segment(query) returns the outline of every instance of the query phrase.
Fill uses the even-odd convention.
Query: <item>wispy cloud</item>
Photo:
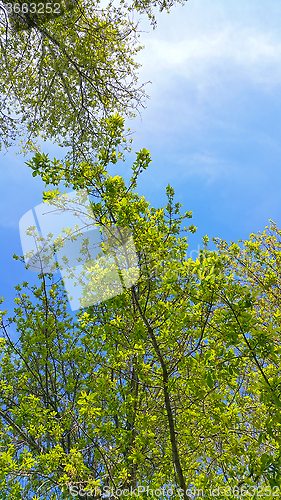
[[[185,78],[198,80],[205,74],[212,72],[219,72],[220,79],[224,73],[225,77],[229,77],[229,71],[237,73],[253,82],[272,86],[281,83],[281,43],[272,40],[270,34],[250,32],[233,27],[229,27],[218,33],[206,35],[199,38],[187,38],[179,42],[151,39],[147,45],[150,62],[157,59],[157,72],[171,71],[175,74],[184,76]]]
[[[271,23],[266,23],[263,18],[269,13],[257,8],[256,3],[251,1],[246,12],[241,1],[229,0],[222,10],[217,1],[204,0],[200,2],[188,2],[184,7],[184,12],[180,9],[174,11],[159,24],[159,32],[156,37],[155,32],[145,35],[145,49],[140,54],[139,58],[143,66],[142,74],[150,74],[150,79],[156,83],[161,79],[164,88],[170,84],[172,80],[179,76],[184,78],[190,84],[195,86],[199,92],[204,92],[212,87],[219,86],[220,90],[222,85],[234,79],[261,86],[266,90],[281,84],[281,35],[280,30],[275,30],[272,21],[275,9],[276,15],[281,14],[280,7],[276,7],[275,2],[269,2],[266,9],[271,11]],[[176,24],[177,30],[173,29]]]

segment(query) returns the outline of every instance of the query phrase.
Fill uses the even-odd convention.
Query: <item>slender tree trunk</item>
[[[165,362],[153,331],[141,309],[138,299],[135,292],[135,288],[132,288],[132,291],[134,299],[140,314],[146,326],[153,345],[153,347],[156,353],[162,369],[163,382],[163,386],[165,402],[165,406],[167,413],[169,426],[170,440],[172,449],[173,461],[176,471],[181,489],[183,490],[183,494],[184,500],[189,500],[189,496],[187,496],[186,491],[187,489],[184,477],[179,455],[177,442],[176,438],[174,421],[171,404],[169,391],[168,390],[168,383],[169,379],[166,364]]]

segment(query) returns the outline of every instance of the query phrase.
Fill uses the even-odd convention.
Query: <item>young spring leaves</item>
[[[21,135],[24,139],[23,145],[28,149],[34,148],[34,141],[40,136],[72,149],[72,155],[84,153],[96,148],[100,138],[104,133],[102,120],[115,112],[128,116],[133,116],[133,110],[140,106],[144,97],[143,89],[137,86],[137,78],[136,71],[139,65],[133,60],[139,49],[136,24],[131,21],[126,7],[115,7],[112,2],[105,8],[101,8],[98,2],[78,2],[73,9],[67,10],[60,16],[43,23],[32,21],[30,29],[16,31],[8,24],[5,9],[1,9],[0,35],[1,89],[1,112],[0,119],[1,141],[6,147]]]
[[[74,319],[67,314],[66,298],[59,283],[42,275],[41,285],[30,290],[31,298],[19,287],[14,321],[20,338],[16,346],[10,342],[7,321],[2,323],[3,333],[7,340],[1,361],[2,493],[9,499],[18,497],[31,498],[40,491],[46,498],[71,498],[71,492],[78,492],[81,498],[90,490],[110,488],[124,490],[144,485],[153,490],[165,485],[185,489],[185,498],[191,497],[190,488],[205,489],[225,486],[265,484],[269,479],[277,484],[279,480],[275,472],[278,459],[278,441],[271,425],[271,406],[261,397],[261,374],[253,354],[264,363],[269,351],[253,341],[263,334],[255,328],[263,309],[255,306],[255,292],[247,284],[238,279],[232,256],[228,251],[212,252],[205,247],[195,261],[186,258],[187,240],[181,233],[182,220],[192,217],[190,212],[180,215],[180,204],[173,202],[174,190],[167,186],[167,207],[155,209],[136,193],[137,177],[150,164],[150,154],[145,148],[137,154],[128,186],[120,176],[109,176],[107,166],[115,156],[113,147],[109,146],[98,153],[94,164],[81,163],[73,175],[59,162],[52,162],[45,156],[36,156],[30,165],[48,184],[64,182],[66,186],[76,189],[85,188],[91,198],[93,214],[99,226],[126,226],[133,235],[138,257],[140,275],[137,283],[118,296],[79,311]],[[140,492],[140,498],[146,498],[146,492]],[[45,198],[55,195],[46,191]]]

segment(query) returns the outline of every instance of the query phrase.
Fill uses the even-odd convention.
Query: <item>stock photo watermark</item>
[[[180,488],[170,487],[165,486],[153,489],[148,486],[139,485],[137,488],[119,488],[115,489],[105,486],[103,488],[87,489],[80,488],[75,485],[68,488],[69,492],[73,497],[98,498],[122,498],[131,497],[131,498],[143,496],[143,494],[150,498],[166,498],[177,497],[182,499],[184,494],[184,490]],[[193,487],[185,490],[186,495],[191,498],[217,497],[226,498],[230,497],[239,498],[253,497],[257,498],[276,497],[280,498],[280,488],[277,486],[251,486],[235,486],[208,488],[206,489]]]
[[[7,15],[8,15],[10,26],[15,31],[24,31],[36,26],[49,20],[58,17],[75,8],[76,4],[76,0],[54,0],[52,1],[48,0],[44,2],[40,1],[22,1],[18,0],[14,1],[8,0],[3,0],[3,4]]]
[[[88,498],[117,498],[115,499],[126,497],[141,497],[144,493],[147,497],[164,498],[169,498],[177,495],[182,499],[184,491],[180,488],[175,488],[164,486],[154,489],[148,486],[140,485],[136,488],[131,487],[129,488],[119,488],[115,489],[108,486],[104,486],[103,488],[88,489],[78,488],[78,486],[69,486],[68,490],[71,495],[76,496]],[[205,497],[202,489],[191,488],[186,490],[186,494],[190,495],[194,498]]]
[[[138,261],[133,238],[128,228],[113,226],[99,228],[95,221],[87,193],[82,190],[59,196],[30,210],[23,215],[19,223],[20,236],[25,263],[28,269],[39,274],[43,274],[61,272],[71,309],[75,310],[104,301],[120,294],[137,282],[139,275]]]

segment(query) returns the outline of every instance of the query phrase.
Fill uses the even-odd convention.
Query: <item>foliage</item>
[[[95,148],[105,133],[102,120],[114,113],[131,118],[144,106],[146,96],[143,86],[137,84],[137,70],[140,65],[134,59],[141,47],[138,41],[139,36],[138,21],[134,21],[134,12],[147,13],[153,24],[157,23],[152,9],[159,4],[160,10],[169,10],[175,1],[152,0],[134,1],[130,4],[114,2],[110,0],[107,6],[102,6],[99,0],[66,0],[66,7],[60,0],[61,15],[14,12],[9,13],[13,8],[21,9],[31,2],[5,2],[0,7],[0,59],[1,69],[0,80],[1,92],[0,133],[2,146],[9,147],[18,137],[22,137],[23,151],[34,150],[39,136],[71,149],[74,163]]]
[[[28,147],[37,151],[28,163],[34,177],[39,175],[50,189],[42,194],[46,203],[59,194],[62,186],[76,190],[85,189],[90,197],[94,219],[101,228],[119,226],[133,234],[140,274],[137,282],[118,296],[80,310],[74,318],[67,310],[67,299],[62,282],[49,275],[40,275],[38,286],[18,285],[14,315],[7,319],[7,312],[1,312],[0,409],[0,493],[4,500],[29,499],[100,498],[102,492],[114,490],[109,497],[134,497],[136,488],[141,499],[151,498],[159,487],[171,487],[173,497],[193,498],[199,490],[208,499],[216,487],[216,498],[237,497],[234,489],[227,496],[220,488],[239,488],[250,498],[257,498],[259,486],[272,499],[280,485],[280,410],[281,402],[279,369],[280,349],[280,232],[274,223],[261,234],[253,235],[241,246],[217,240],[218,251],[208,250],[208,237],[203,238],[204,248],[195,260],[185,258],[188,245],[186,232],[195,232],[195,227],[182,228],[183,220],[191,218],[191,212],[181,213],[181,205],[174,202],[174,190],[167,186],[167,206],[156,209],[136,193],[138,177],[151,163],[150,152],[143,148],[137,153],[128,185],[120,175],[108,175],[109,168],[123,158],[127,147],[124,116],[131,116],[145,95],[136,80],[137,24],[131,18],[135,10],[144,13],[154,22],[153,7],[169,10],[174,1],[139,1],[102,8],[98,3],[78,1],[73,8],[65,10],[62,16],[14,18],[7,19],[5,8],[1,27],[2,103],[0,121],[3,143],[7,146],[18,134],[28,132]],[[40,152],[32,142],[39,134],[72,149],[63,162]],[[11,342],[10,329],[16,327],[19,342]],[[162,491],[161,498],[169,496]]]
[[[27,132],[26,141],[27,148],[34,147],[34,138],[41,137],[72,148],[73,153],[80,148],[84,151],[95,148],[103,132],[100,120],[114,111],[132,116],[132,110],[140,104],[144,96],[143,90],[136,87],[138,65],[134,60],[134,55],[141,49],[137,44],[136,24],[131,21],[125,11],[110,4],[106,9],[101,9],[98,2],[78,6],[62,15],[43,24],[32,22],[29,30],[14,31],[4,20],[1,26],[1,116],[2,140],[5,145],[12,139]]]
[[[258,437],[258,441],[265,444],[273,440],[276,453],[264,453],[261,464],[258,458],[252,453],[252,474],[258,478],[261,474],[268,479],[270,484],[280,483],[280,445],[281,439],[280,426],[281,391],[280,368],[280,319],[281,315],[280,304],[280,296],[281,232],[272,220],[269,224],[262,233],[251,234],[248,241],[241,242],[241,247],[234,243],[228,244],[221,240],[217,239],[218,248],[220,253],[229,255],[232,263],[231,270],[235,275],[237,282],[247,287],[249,291],[246,297],[246,301],[250,309],[249,314],[249,323],[250,331],[246,338],[247,329],[243,330],[242,324],[240,330],[244,338],[248,350],[259,374],[259,388],[260,400],[265,407],[264,416],[264,428]]]
[[[271,240],[260,239],[260,251],[252,239],[245,243],[245,253],[234,244],[228,249],[222,241],[218,252],[207,249],[208,237],[204,238],[205,247],[195,261],[186,258],[187,238],[181,235],[182,220],[191,218],[191,212],[180,215],[180,204],[173,202],[174,190],[167,186],[167,207],[156,209],[136,193],[137,177],[150,161],[149,151],[142,150],[137,155],[129,185],[119,176],[110,176],[107,171],[112,155],[99,152],[95,165],[81,164],[71,179],[61,164],[56,164],[58,178],[71,188],[87,187],[92,200],[93,215],[99,225],[118,225],[129,228],[134,237],[140,272],[138,283],[118,296],[97,305],[80,310],[74,319],[68,314],[65,294],[61,283],[50,276],[41,276],[39,286],[31,287],[26,283],[17,289],[15,316],[2,322],[3,337],[1,367],[1,498],[69,498],[77,493],[81,499],[90,489],[99,498],[99,491],[133,489],[143,485],[153,491],[167,484],[174,488],[185,489],[184,498],[191,498],[193,488],[203,490],[206,498],[212,498],[211,488],[234,487],[252,488],[250,498],[257,497],[255,487],[269,484],[271,488],[280,485],[279,460],[280,431],[278,378],[279,340],[278,324],[280,313],[272,272],[273,262],[278,270],[278,245]],[[37,157],[33,161],[34,172],[45,177],[45,183],[52,184],[54,180],[48,173],[48,157]],[[19,343],[11,343],[8,325],[15,323],[19,336]],[[256,281],[241,271],[246,265],[255,271]],[[140,491],[140,498],[151,497],[146,491]],[[268,287],[261,289],[260,276]]]

